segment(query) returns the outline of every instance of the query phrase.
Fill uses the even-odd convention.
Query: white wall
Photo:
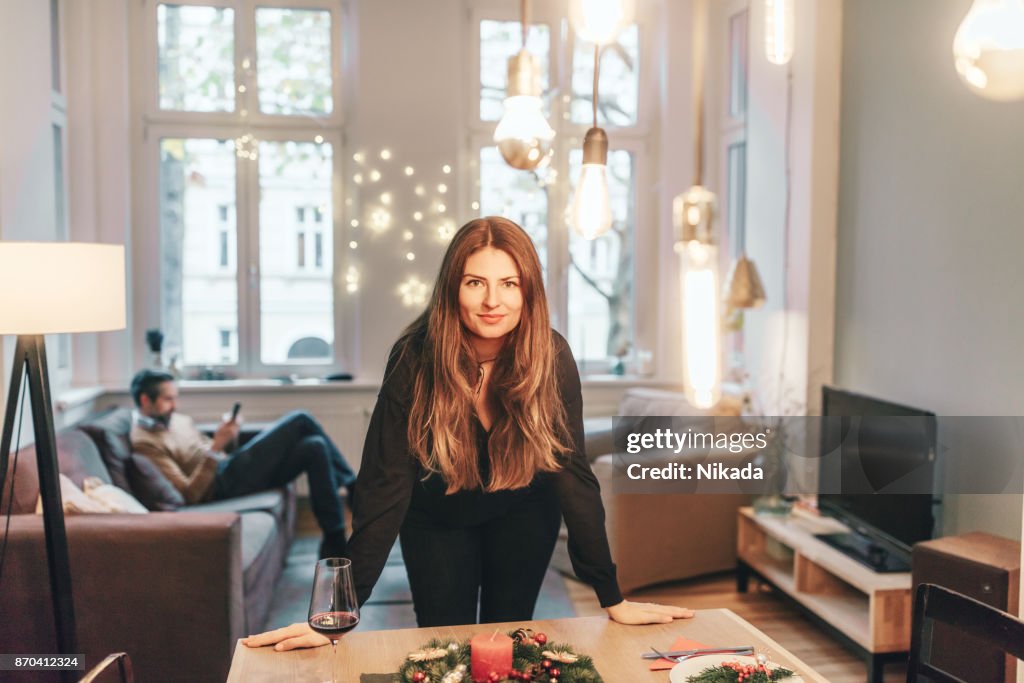
[[[836,341],[836,382],[842,386],[949,415],[1021,415],[1024,410],[1024,374],[1021,370],[1021,350],[1024,346],[1024,319],[1019,314],[1019,297],[1024,285],[1020,256],[1024,251],[1024,194],[1021,190],[1021,161],[1024,157],[1024,103],[994,103],[976,97],[958,80],[952,64],[951,41],[972,0],[858,0],[845,3],[844,17]],[[948,498],[944,513],[947,534],[980,529],[1014,538],[1021,537],[1021,495]]]

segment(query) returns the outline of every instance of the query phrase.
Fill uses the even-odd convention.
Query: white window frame
[[[637,17],[640,51],[637,123],[626,128],[602,123],[610,139],[609,150],[626,150],[634,155],[634,185],[637,191],[634,236],[634,280],[632,309],[633,327],[633,354],[639,349],[657,349],[659,316],[638,307],[637,301],[658,301],[658,261],[656,245],[659,228],[658,194],[654,184],[656,158],[652,150],[657,111],[656,44],[652,8],[638,8]],[[583,137],[591,124],[576,124],[563,118],[572,104],[563,98],[571,95],[572,57],[576,39],[567,18],[565,3],[532,2],[530,8],[530,23],[549,25],[549,85],[558,94],[550,99],[550,122],[556,133],[553,145],[552,167],[557,173],[558,181],[547,186],[548,202],[547,241],[547,295],[553,327],[564,333],[568,330],[569,229],[564,218],[564,210],[572,196],[572,189],[568,186],[570,150],[582,148]],[[494,147],[493,134],[497,121],[483,121],[480,117],[480,23],[484,20],[520,22],[518,7],[493,0],[470,0],[467,66],[468,115],[467,153],[470,163],[470,195],[475,202],[480,200],[480,150],[485,147]],[[577,359],[582,373],[591,376],[608,374],[612,362]],[[624,379],[636,378],[628,372]],[[649,269],[641,264],[653,264]]]
[[[133,41],[132,82],[140,84],[132,104],[142,139],[135,163],[142,185],[140,195],[144,220],[134,226],[135,257],[144,266],[132,270],[136,293],[143,298],[152,317],[139,325],[157,326],[161,313],[160,278],[151,276],[161,268],[159,199],[160,147],[162,138],[197,138],[235,140],[247,132],[259,141],[321,142],[332,145],[332,288],[334,335],[333,346],[334,357],[332,363],[263,363],[260,356],[260,257],[257,247],[259,236],[259,160],[236,159],[236,268],[238,303],[238,362],[234,364],[206,363],[180,366],[189,377],[202,367],[242,377],[264,377],[293,374],[320,376],[340,371],[355,372],[358,357],[357,294],[346,292],[343,275],[355,258],[342,246],[348,244],[344,199],[345,156],[343,144],[344,113],[343,46],[350,26],[349,5],[332,0],[168,0],[166,4],[230,8],[234,11],[235,33],[235,107],[233,112],[186,112],[160,109],[159,102],[157,8],[161,0],[144,0],[133,21],[138,40]],[[322,116],[263,114],[259,109],[255,33],[255,9],[265,7],[329,11],[331,16],[332,112]],[[246,58],[252,60],[245,94],[237,92],[246,72],[241,65]]]
[[[70,215],[69,192],[67,93],[66,45],[64,34],[66,23],[65,0],[50,0],[48,9],[50,17],[49,32],[51,60],[56,59],[56,64],[51,62],[50,79],[50,125],[51,135],[56,128],[60,139],[60,162],[56,163],[58,150],[54,149],[52,156],[54,162],[54,241],[70,241]],[[56,387],[70,387],[72,383],[73,365],[72,338],[70,334],[54,335],[55,352],[50,357],[54,359],[50,371]],[[57,83],[53,82],[55,75]]]

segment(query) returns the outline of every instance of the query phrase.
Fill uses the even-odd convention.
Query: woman
[[[461,228],[448,248],[427,310],[407,328],[393,349],[370,425],[357,481],[353,533],[348,546],[360,605],[367,600],[398,534],[420,627],[472,623],[480,623],[530,620],[563,516],[569,531],[569,550],[576,574],[592,586],[611,619],[626,624],[663,623],[694,614],[681,608],[622,600],[607,542],[599,487],[583,451],[582,397],[578,372],[566,340],[551,330],[539,259],[527,233],[508,219],[489,217],[472,221]],[[301,623],[244,640],[252,648],[273,643],[279,651],[327,643]]]

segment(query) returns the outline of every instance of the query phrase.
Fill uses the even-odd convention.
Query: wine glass
[[[317,561],[308,615],[308,624],[316,632],[329,638],[332,644],[331,673],[331,683],[337,683],[336,662],[337,641],[346,633],[354,628],[359,622],[359,609],[351,569],[351,560],[344,558],[327,558]]]

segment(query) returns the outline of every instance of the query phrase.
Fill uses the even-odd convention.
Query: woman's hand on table
[[[614,622],[631,625],[637,625],[663,623],[669,623],[676,619],[692,618],[695,614],[692,610],[674,606],[651,603],[641,603],[624,600],[605,609],[609,616]]]
[[[313,631],[306,622],[297,623],[242,639],[242,643],[248,647],[254,648],[272,645],[276,651],[286,651],[295,649],[319,647],[331,643],[328,638]]]

